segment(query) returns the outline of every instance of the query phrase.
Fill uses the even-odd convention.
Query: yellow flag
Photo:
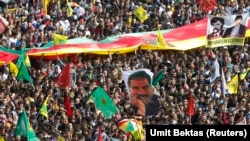
[[[227,83],[227,88],[229,93],[233,94],[237,94],[239,83],[239,77],[237,73],[232,79],[231,81]]]
[[[143,22],[148,19],[147,11],[141,6],[140,6],[132,13],[142,22]]]
[[[12,62],[10,62],[9,65],[10,72],[14,74],[15,78],[18,74],[19,70],[17,66]]]
[[[5,141],[4,137],[0,137],[0,141]]]
[[[160,30],[160,28],[158,28],[158,38],[157,45],[156,46],[160,48],[167,48],[167,45],[165,40]]]
[[[248,69],[241,73],[240,76],[240,80],[246,79],[245,78],[247,75],[250,69],[249,67]]]
[[[25,63],[26,67],[30,67],[31,65],[30,60],[28,55],[26,55],[25,58]]]
[[[172,6],[171,11],[174,12],[175,10],[174,6],[173,8]]]
[[[61,137],[63,136],[58,135],[57,137],[57,141],[65,141],[65,138]]]
[[[127,21],[127,25],[130,29],[132,22],[132,16],[129,16]]]
[[[7,9],[10,10],[8,11],[12,12],[16,11],[16,8]]]
[[[47,119],[48,117],[48,113],[47,106],[48,100],[50,96],[51,95],[48,95],[43,104],[40,110],[40,114],[46,117]]]
[[[44,6],[42,7],[44,8],[43,11],[44,12],[47,14],[47,8],[50,2],[50,0],[44,0],[43,3]]]
[[[72,16],[73,12],[73,10],[69,2],[67,1],[69,0],[66,0],[69,12],[69,16]]]
[[[68,39],[68,37],[63,35],[53,33],[52,36],[52,37],[54,41],[54,45],[59,45],[60,43],[60,41],[64,41]]]

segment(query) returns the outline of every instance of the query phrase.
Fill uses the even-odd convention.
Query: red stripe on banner
[[[0,51],[0,59],[2,63],[6,63],[7,64],[12,61],[18,58],[19,56],[17,54],[7,53],[9,52]]]
[[[166,40],[166,41],[170,42],[173,41],[184,40],[188,39],[197,38],[202,36],[206,36],[207,32],[207,26],[208,18],[203,19],[195,23],[191,24],[181,27],[180,27],[169,32],[163,35]],[[250,23],[248,20],[248,29],[250,29]]]

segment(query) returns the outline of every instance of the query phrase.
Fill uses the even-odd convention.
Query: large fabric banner
[[[157,115],[160,110],[160,104],[158,100],[158,96],[155,93],[154,87],[152,86],[153,74],[150,70],[146,69],[138,69],[140,70],[128,71],[124,71],[122,72],[124,80],[128,93],[130,97],[130,102],[132,106],[134,111],[134,115],[145,116],[150,116]]]
[[[243,14],[241,15],[221,16],[220,17],[216,16],[209,15],[208,17],[207,32],[207,47],[212,48],[224,46],[233,45],[241,46],[244,45],[245,36],[247,28],[248,22],[248,14]]]

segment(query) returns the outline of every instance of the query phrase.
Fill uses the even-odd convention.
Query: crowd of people
[[[119,128],[117,123],[122,119],[137,118],[130,104],[128,92],[125,87],[121,70],[134,70],[142,68],[148,68],[155,74],[164,69],[164,77],[155,88],[162,109],[157,115],[141,118],[144,125],[152,124],[175,125],[228,125],[245,124],[250,125],[250,74],[241,80],[237,94],[230,94],[224,95],[221,90],[221,77],[217,78],[215,82],[209,83],[210,74],[213,69],[211,49],[199,48],[200,49],[185,52],[179,51],[141,51],[125,54],[115,54],[111,56],[100,56],[92,54],[81,54],[74,57],[62,58],[55,61],[40,59],[41,64],[37,65],[31,60],[30,74],[33,80],[33,84],[18,81],[13,74],[9,72],[9,66],[5,65],[1,67],[0,84],[0,137],[6,141],[23,140],[21,136],[14,136],[14,132],[18,119],[18,115],[25,109],[30,122],[39,140],[56,140],[58,135],[70,141],[96,141],[98,137],[98,127],[102,126],[103,139],[107,140],[111,138],[126,141],[133,137]],[[43,14],[44,9],[42,1],[38,0],[22,1],[11,0],[8,4],[1,3],[0,15],[7,19],[9,26],[1,36],[1,46],[18,51],[24,47],[31,48],[41,47],[52,39],[52,33],[64,34],[70,38],[85,37],[99,41],[109,36],[122,34],[157,30],[159,23],[163,29],[177,28],[200,20],[207,16],[194,0],[116,0],[112,1],[108,0],[89,0],[73,1],[80,5],[73,7],[73,15],[70,14],[66,1],[51,0],[47,9],[47,14]],[[212,49],[218,59],[221,71],[225,73],[226,81],[229,82],[235,74],[242,73],[250,67],[249,48],[250,43],[248,39],[243,47],[230,46]],[[87,103],[89,95],[95,86],[102,86],[118,107],[120,112],[111,119],[106,119],[102,113],[98,113],[93,103]],[[208,14],[217,15],[215,16],[237,14],[250,12],[250,2],[246,0],[231,1],[217,0],[218,6]],[[63,63],[71,63],[71,89],[61,89],[54,81],[63,68]],[[142,5],[148,14],[148,19],[143,23],[133,15],[133,10]],[[186,113],[189,94],[192,93],[195,100],[195,113],[191,118]],[[73,117],[69,118],[65,115],[64,102],[64,96],[69,94]],[[38,113],[47,95],[51,95],[48,104],[48,119]]]

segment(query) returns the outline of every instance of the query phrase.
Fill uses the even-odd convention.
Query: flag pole
[[[36,116],[35,120],[34,125],[38,122],[38,118],[41,112],[41,107],[43,106],[44,102],[45,100],[46,102],[46,99],[50,96],[49,94],[43,102],[42,105],[39,110],[39,111]],[[46,106],[47,106],[47,105],[46,104]]]
[[[225,60],[224,61],[224,56],[225,50],[223,46],[222,51],[222,58],[220,64],[221,62],[221,75],[223,72],[223,76],[226,83],[223,67],[223,63]],[[226,94],[224,90],[222,90],[222,96],[225,101],[225,94]],[[221,80],[222,82],[222,78],[221,76]],[[223,88],[223,83],[222,86]],[[226,89],[225,87],[224,89]]]
[[[38,122],[38,116],[40,115],[40,111],[41,111],[40,109],[36,116],[35,120],[33,124],[35,126]]]
[[[245,115],[243,118],[245,126],[246,125],[248,125],[247,122]]]

